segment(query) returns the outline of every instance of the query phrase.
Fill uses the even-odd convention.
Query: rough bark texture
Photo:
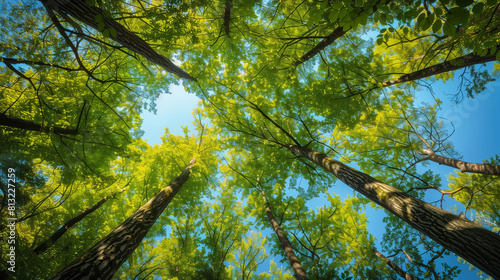
[[[43,253],[45,251],[53,244],[70,228],[74,225],[82,220],[89,214],[95,211],[107,201],[108,201],[108,197],[105,197],[95,204],[89,207],[84,210],[78,215],[67,222],[62,226],[53,234],[49,238],[43,242],[32,251],[36,254]]]
[[[419,280],[419,278],[414,277],[403,270],[397,265],[394,263],[388,258],[378,251],[374,249],[373,250],[373,251],[377,257],[378,257],[386,261],[388,266],[392,268],[394,271],[404,279],[407,280]]]
[[[26,130],[43,132],[48,133],[53,132],[58,134],[71,135],[75,135],[79,133],[76,129],[72,129],[56,127],[50,127],[41,125],[34,122],[10,116],[5,115],[0,113],[0,125],[12,127]]]
[[[116,30],[116,37],[111,37],[109,38],[119,43],[128,49],[142,56],[148,60],[164,68],[165,70],[178,76],[190,80],[195,80],[195,79],[171,62],[168,58],[157,52],[147,43],[141,38],[116,21],[110,18],[106,18],[103,13],[99,8],[90,6],[85,3],[85,0],[75,0],[71,1],[65,0],[40,0],[46,7],[60,14],[66,14],[76,19],[97,30],[99,30],[97,22],[96,24],[95,16],[102,16],[104,23],[104,29],[112,29]]]
[[[471,163],[442,156],[436,154],[431,150],[427,149],[423,149],[423,152],[428,155],[428,159],[437,163],[442,164],[459,169],[463,172],[477,173],[500,176],[500,166],[498,165],[494,166],[489,164]]]
[[[424,78],[440,74],[447,72],[457,70],[469,66],[477,64],[484,63],[496,60],[496,55],[492,54],[484,56],[478,56],[472,53],[447,61],[419,70],[402,76],[397,79],[384,82],[382,84],[383,87],[406,82],[413,81]]]
[[[366,174],[345,165],[325,155],[310,149],[288,144],[287,148],[293,153],[307,159],[331,173],[347,185],[400,218],[447,249],[458,255],[496,279],[500,279],[500,236],[490,231],[485,229],[466,219],[443,210],[413,197],[400,190],[379,181]]]
[[[190,170],[195,160],[193,159],[190,166],[183,171],[171,184],[161,191],[124,222],[104,238],[96,244],[81,257],[69,265],[52,278],[54,280],[70,279],[79,280],[84,280],[111,279],[115,273],[131,254],[139,245],[144,237],[160,215],[172,199],[189,177]]]
[[[295,278],[299,280],[306,280],[308,279],[304,269],[301,265],[299,260],[294,251],[287,237],[279,225],[279,224],[272,213],[270,206],[264,196],[264,200],[266,204],[266,213],[271,224],[287,257],[294,272]]]

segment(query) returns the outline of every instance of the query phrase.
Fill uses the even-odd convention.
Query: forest
[[[375,279],[500,279],[500,118],[495,114],[500,87],[494,88],[500,67],[500,3],[496,0],[140,0],[0,0],[0,279],[9,279]],[[158,98],[170,94],[173,86],[182,86],[186,94],[195,94],[200,101],[190,113],[193,121],[178,133],[170,133],[168,120],[161,121],[164,132],[159,145],[144,138],[143,113],[159,113]],[[453,117],[444,108],[479,103],[491,106],[491,112],[476,110]],[[472,158],[467,147],[479,147],[486,156]],[[491,132],[484,137],[472,132],[478,127]],[[466,122],[484,114],[486,121]]]

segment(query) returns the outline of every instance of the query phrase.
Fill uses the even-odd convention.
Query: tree
[[[463,172],[467,172],[478,173],[493,175],[500,175],[500,166],[497,165],[495,166],[488,164],[471,163],[458,160],[437,155],[432,150],[428,149],[422,149],[424,154],[428,155],[429,160],[433,161],[440,164],[444,164],[459,169]]]
[[[110,198],[105,197],[99,201],[95,204],[85,209],[78,215],[67,222],[63,225],[46,240],[36,247],[33,251],[35,254],[39,254],[43,252],[54,243],[71,227],[83,219],[89,214],[93,212],[103,205]],[[117,193],[112,196],[118,195]],[[120,192],[123,192],[123,188]]]
[[[189,166],[176,178],[166,187],[140,208],[129,218],[103,239],[96,244],[79,259],[55,275],[52,279],[82,279],[82,277],[100,277],[104,279],[111,279],[122,264],[139,245],[144,237],[160,215],[189,177],[190,171],[196,160],[192,159]]]
[[[47,10],[49,16],[63,36],[68,44],[72,45],[63,28],[54,14],[55,11],[65,17],[69,15],[78,20],[100,31],[104,31],[106,35],[124,46],[130,50],[161,66],[169,72],[173,73],[182,78],[193,80],[195,79],[183,71],[168,59],[159,53],[153,50],[149,44],[110,17],[108,13],[94,6],[90,6],[84,1],[75,1],[71,2],[63,1],[52,1],[40,0]],[[75,22],[73,20],[72,24],[77,25],[75,28],[81,30]]]
[[[288,239],[281,228],[280,228],[279,224],[272,213],[270,205],[267,201],[265,197],[265,193],[263,191],[263,198],[266,204],[266,214],[273,228],[289,261],[294,273],[296,279],[308,279],[304,269],[301,265]]]
[[[382,259],[387,262],[387,265],[397,272],[403,279],[408,280],[416,280],[419,278],[416,278],[407,273],[403,270],[396,264],[392,262],[389,258],[385,256],[381,253],[375,249],[373,249],[374,254],[378,257]]]

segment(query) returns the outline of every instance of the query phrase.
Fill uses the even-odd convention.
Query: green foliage
[[[269,225],[262,196],[264,192],[281,227],[287,235],[310,279],[394,279],[396,274],[371,252],[374,248],[388,252],[392,260],[416,277],[458,278],[460,272],[455,264],[441,261],[449,253],[395,217],[385,214],[383,238],[375,238],[369,224],[380,209],[359,195],[340,197],[335,177],[288,152],[287,145],[303,145],[356,166],[364,172],[425,201],[428,191],[441,191],[441,176],[426,167],[422,147],[457,156],[449,139],[449,125],[440,119],[439,100],[434,105],[416,104],[416,81],[387,88],[391,80],[467,54],[494,55],[499,62],[499,18],[496,1],[363,1],[205,1],[84,1],[88,5],[104,11],[93,18],[97,31],[73,19],[56,15],[65,32],[59,31],[39,1],[30,0],[21,5],[5,2],[0,17],[0,113],[46,127],[48,131],[35,131],[2,124],[0,132],[1,174],[4,178],[6,168],[14,168],[18,177],[18,265],[24,269],[17,279],[48,279],[120,224],[185,169],[192,157],[197,159],[189,179],[139,246],[115,275],[118,279],[293,279],[292,272],[281,247]],[[182,135],[173,135],[166,129],[161,145],[149,146],[142,138],[140,113],[145,109],[155,111],[155,99],[177,81],[161,69],[111,40],[121,35],[104,23],[112,18],[145,40],[155,51],[178,60],[198,82],[185,82],[184,87],[202,100],[194,113],[199,121],[183,129]],[[449,177],[448,191],[491,230],[499,230],[497,179],[483,175],[458,173]],[[111,199],[66,232],[52,247],[38,256],[31,251],[66,222],[106,196]],[[466,72],[471,83],[464,82],[467,99],[479,95],[494,78],[494,73],[472,66]],[[429,82],[456,79],[457,74],[448,72],[426,78]],[[2,180],[0,217],[5,218],[7,186]],[[77,129],[76,135],[59,134],[55,128]],[[499,164],[498,156],[489,163]],[[229,8],[230,19],[224,18]]]

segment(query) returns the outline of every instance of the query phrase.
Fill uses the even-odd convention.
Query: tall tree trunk
[[[424,78],[456,70],[473,65],[478,64],[484,63],[496,60],[496,54],[494,53],[484,56],[478,56],[473,53],[469,53],[469,54],[434,65],[402,76],[394,80],[387,81],[382,83],[382,87],[390,86],[395,84],[418,80]]]
[[[435,154],[433,150],[427,149],[422,149],[423,152],[428,155],[428,159],[437,163],[442,164],[459,169],[463,172],[477,173],[500,176],[500,165],[495,165],[495,166],[488,164],[472,163],[466,162],[459,160],[438,155]]]
[[[406,272],[397,265],[391,261],[391,260],[375,249],[373,249],[373,251],[377,257],[378,257],[386,261],[388,266],[392,268],[394,271],[404,279],[407,280],[418,280],[419,278],[414,277]]]
[[[52,280],[73,279],[77,280],[90,279],[111,279],[117,270],[140,244],[142,240],[166,207],[189,177],[190,171],[196,159],[193,159],[188,167],[164,189],[162,190],[124,222],[96,244],[81,257],[73,262],[53,277]]]
[[[223,25],[225,30],[226,36],[230,37],[230,25],[231,15],[231,11],[233,0],[226,0],[224,14],[224,20]]]
[[[112,36],[109,38],[119,43],[128,49],[142,56],[148,60],[164,68],[165,70],[178,76],[190,80],[195,80],[195,79],[171,62],[168,58],[157,52],[146,42],[141,38],[113,19],[105,17],[102,10],[94,6],[87,5],[85,0],[75,0],[71,1],[65,0],[40,0],[46,7],[62,15],[67,14],[76,19],[97,30],[101,30],[112,29],[116,30],[116,37]],[[96,16],[102,17],[104,25],[103,28],[98,28],[98,23],[96,23]]]
[[[306,159],[330,172],[347,185],[400,218],[447,249],[458,255],[486,273],[496,279],[500,279],[500,236],[488,230],[481,227],[470,221],[415,198],[400,190],[379,181],[366,174],[347,166],[342,163],[331,158],[326,155],[307,148],[294,145],[285,145],[291,152]]]
[[[59,127],[50,127],[41,125],[36,123],[32,121],[22,119],[10,116],[0,113],[0,125],[12,127],[26,130],[43,132],[48,133],[53,132],[58,134],[73,135],[79,134],[76,129],[63,128]]]
[[[96,210],[105,203],[109,198],[105,196],[104,198],[90,207],[89,207],[84,210],[79,214],[71,219],[62,226],[46,240],[43,242],[32,251],[36,254],[43,253],[45,251],[51,246],[70,228],[74,225],[82,220],[88,215]],[[122,192],[123,190],[113,195],[113,196]]]
[[[287,257],[294,272],[295,278],[299,280],[306,280],[308,279],[304,269],[301,265],[299,260],[294,251],[287,237],[284,233],[279,224],[272,213],[269,202],[266,200],[265,196],[262,196],[266,204],[266,213],[271,224]],[[264,195],[264,191],[263,194]]]

